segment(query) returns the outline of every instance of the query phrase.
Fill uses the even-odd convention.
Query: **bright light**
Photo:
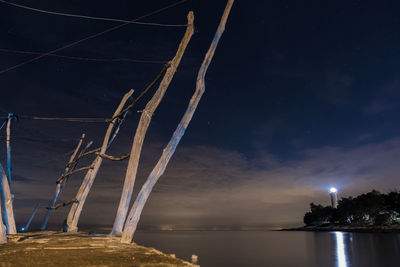
[[[337,189],[333,187],[331,189],[330,187],[330,192],[333,193],[337,192]]]
[[[348,267],[347,261],[347,257],[345,249],[344,238],[344,236],[342,232],[334,232],[336,239],[336,249],[337,263],[337,267]]]

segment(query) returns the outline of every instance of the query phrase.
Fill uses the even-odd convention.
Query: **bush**
[[[387,225],[392,223],[392,218],[391,214],[387,213],[382,213],[375,216],[374,225],[379,225],[377,226],[383,225]]]

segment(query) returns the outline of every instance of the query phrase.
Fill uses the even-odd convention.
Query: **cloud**
[[[249,158],[236,151],[207,146],[183,145],[178,148],[165,173],[156,185],[142,215],[140,226],[150,225],[207,226],[213,225],[226,226],[249,226],[260,225],[269,226],[298,225],[302,223],[302,217],[311,201],[327,205],[330,201],[326,190],[331,186],[339,187],[339,196],[356,195],[374,189],[386,192],[397,187],[400,165],[397,161],[400,156],[400,138],[395,138],[379,143],[372,143],[352,148],[326,147],[304,150],[300,159],[283,162],[266,153],[254,158]],[[87,200],[81,219],[82,224],[93,223],[111,225],[117,208],[125,174],[126,162],[114,163],[105,161],[101,169]],[[43,168],[32,166],[31,170],[26,169],[15,173],[19,176],[29,177],[29,181],[15,181],[13,188],[16,199],[16,217],[21,221],[26,221],[37,202],[48,202],[55,189],[54,183],[60,172],[63,165],[59,156],[57,168]],[[147,143],[145,147],[134,192],[138,191],[160,155],[164,144],[158,143]],[[84,174],[71,177],[62,200],[72,199],[79,186]],[[50,221],[54,224],[61,224],[68,209],[63,208],[57,211]],[[122,153],[127,147],[115,146],[113,153]],[[40,222],[42,214],[36,219]]]
[[[356,195],[374,188],[385,192],[397,186],[397,174],[400,170],[396,161],[400,154],[400,139],[394,139],[381,143],[371,144],[349,149],[330,147],[304,151],[303,159],[274,165],[269,165],[263,168],[253,160],[247,158],[236,152],[204,147],[200,148],[182,148],[168,169],[167,173],[156,187],[163,189],[153,196],[146,211],[148,216],[171,223],[179,223],[178,217],[182,224],[241,224],[248,225],[255,224],[278,225],[289,223],[300,224],[304,213],[308,208],[308,204],[312,201],[324,204],[329,204],[327,189],[333,185],[339,187],[341,196]]]

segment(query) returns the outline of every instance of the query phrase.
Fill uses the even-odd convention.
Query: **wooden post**
[[[75,198],[77,202],[73,203],[67,217],[66,223],[63,228],[69,232],[74,232],[78,231],[78,227],[77,227],[80,215],[84,204],[102,162],[102,158],[100,155],[105,154],[106,150],[107,150],[113,128],[115,123],[118,118],[116,117],[120,112],[124,106],[127,100],[130,98],[134,91],[130,90],[129,92],[125,94],[120,103],[113,116],[114,119],[110,122],[104,138],[102,146],[99,155],[98,154],[91,165],[94,167],[88,170]]]
[[[71,168],[71,167],[82,144],[84,137],[85,139],[85,134],[83,133],[79,141],[64,170],[63,174],[64,174],[68,173]],[[56,190],[53,197],[50,207],[55,206],[63,190],[65,184],[67,180],[66,176],[64,179],[56,184]],[[49,218],[52,211],[51,209],[48,209],[45,216],[43,223],[40,229],[44,230],[46,229]]]
[[[3,207],[4,209],[3,211],[4,221],[6,225],[7,230],[7,234],[15,234],[17,233],[16,228],[13,209],[13,203],[9,185],[6,173],[5,172],[0,162],[0,185],[2,196]]]
[[[10,135],[10,131],[11,121],[13,118],[13,114],[11,113],[8,114],[8,119],[6,129],[6,139],[7,157],[7,166],[8,180],[10,187],[11,185],[11,154]]]
[[[123,189],[111,235],[116,236],[120,236],[128,210],[136,177],[143,142],[153,114],[161,101],[177,69],[187,46],[194,32],[194,27],[193,23],[194,17],[192,10],[187,16],[188,24],[186,31],[181,41],[175,56],[172,60],[157,90],[142,112],[142,113],[135,135],[131,151],[124,183]]]
[[[198,73],[195,92],[190,101],[185,113],[168,144],[165,148],[159,160],[142,187],[135,201],[126,221],[122,235],[121,242],[126,243],[132,242],[141,213],[153,187],[164,172],[168,163],[181,139],[185,132],[185,131],[191,120],[205,89],[205,75],[208,67],[213,57],[215,50],[225,28],[225,25],[233,3],[233,0],[229,0],[226,7],[216,33],[209,49],[205,57]]]
[[[35,206],[37,207],[35,207],[33,212],[24,228],[20,229],[24,232],[27,232],[29,228],[31,223],[35,216],[40,206],[40,203]]]
[[[0,244],[2,244],[7,243],[6,228],[4,224],[3,225],[2,212],[2,202],[0,197]]]

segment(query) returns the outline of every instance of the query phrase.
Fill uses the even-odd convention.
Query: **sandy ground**
[[[146,266],[150,267],[161,266],[197,266],[176,258],[170,255],[164,254],[152,248],[148,248],[134,244],[124,244],[120,243],[118,238],[113,238],[102,235],[96,235],[83,233],[37,232],[32,233],[26,233],[8,236],[8,243],[0,246],[0,266],[133,266]]]

